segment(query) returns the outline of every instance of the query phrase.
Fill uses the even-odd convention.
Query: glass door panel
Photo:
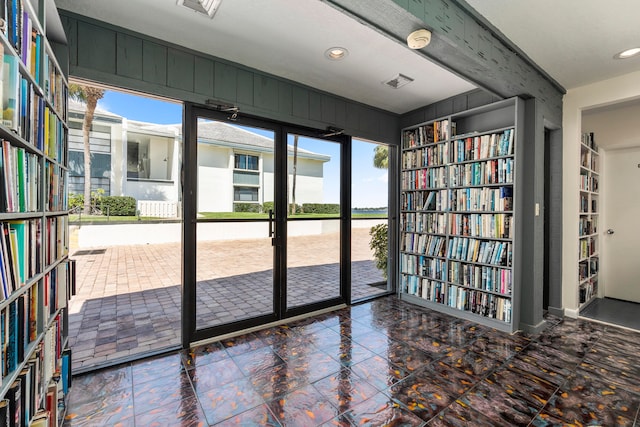
[[[264,316],[274,315],[274,252],[271,235],[273,229],[274,189],[275,133],[261,128],[242,126],[228,122],[201,118],[197,119],[197,188],[195,297],[196,323],[197,330],[226,325]]]
[[[341,297],[341,145],[335,142],[293,134],[287,134],[288,153],[287,168],[288,183],[287,187],[288,201],[286,253],[286,291],[287,309],[308,305]]]
[[[351,193],[352,197],[351,240],[351,301],[357,301],[383,294],[391,290],[388,271],[389,235],[389,156],[394,147],[378,144],[374,142],[352,139]]]

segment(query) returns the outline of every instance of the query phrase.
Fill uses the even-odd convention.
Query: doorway
[[[324,136],[316,130],[285,126],[279,123],[246,117],[232,117],[227,113],[188,104],[185,108],[185,128],[183,286],[183,347],[194,342],[255,327],[299,315],[348,303],[349,245],[349,187],[343,183],[349,159],[350,138],[340,135]]]
[[[640,214],[640,186],[633,184],[638,181],[638,176],[640,169],[640,147],[635,147],[607,151],[604,157],[604,165],[603,170],[607,172],[603,191],[605,204],[603,210],[606,214],[606,229],[603,233],[607,260],[607,279],[604,288],[604,297],[632,302],[640,303],[640,287],[637,283],[637,279],[640,274],[640,264],[636,261],[638,234],[635,230],[637,219]]]

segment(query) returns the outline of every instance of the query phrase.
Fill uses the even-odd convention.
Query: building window
[[[243,187],[235,186],[234,189],[234,202],[258,202],[258,187]]]
[[[127,178],[145,180],[171,180],[172,176],[173,150],[174,138],[154,135],[137,134],[129,131],[129,139],[127,143]]]
[[[129,141],[127,144],[127,178],[139,178],[148,179],[150,170],[149,149],[149,142],[139,142]]]
[[[257,156],[245,154],[235,154],[235,163],[234,168],[237,169],[257,171],[259,170],[258,163],[259,157]]]

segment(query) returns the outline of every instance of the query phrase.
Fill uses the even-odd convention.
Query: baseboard
[[[576,319],[578,318],[579,314],[579,310],[577,309],[569,309],[565,308],[564,311],[564,315],[569,318]]]
[[[519,326],[522,331],[529,334],[537,334],[544,330],[548,325],[546,320],[542,320],[542,321],[535,325],[531,325],[527,324],[521,322]]]
[[[268,328],[285,324],[315,316],[332,312],[347,307],[346,303],[303,314],[296,316],[283,319],[269,323],[256,326],[209,338],[191,343],[189,348],[193,348],[197,346],[205,345],[220,341],[229,339],[237,336],[259,331]]]
[[[564,308],[560,308],[554,307],[549,306],[547,309],[548,313],[554,316],[562,318],[565,316],[565,310]]]

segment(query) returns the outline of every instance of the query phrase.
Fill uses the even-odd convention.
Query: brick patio
[[[69,332],[70,343],[73,350],[73,370],[81,371],[142,353],[157,351],[172,346],[180,345],[181,275],[181,249],[178,243],[120,246],[74,249],[72,244],[71,253],[77,264],[77,295],[70,301]],[[244,240],[238,241],[199,242],[197,250],[198,259],[196,316],[198,328],[217,325],[271,311],[272,291],[271,256],[271,246],[263,240]],[[339,273],[337,233],[313,236],[293,237],[288,240],[288,265],[289,307],[337,296],[339,291]],[[369,285],[384,280],[372,260],[367,229],[352,229],[352,296],[353,300],[385,292],[379,287]]]

